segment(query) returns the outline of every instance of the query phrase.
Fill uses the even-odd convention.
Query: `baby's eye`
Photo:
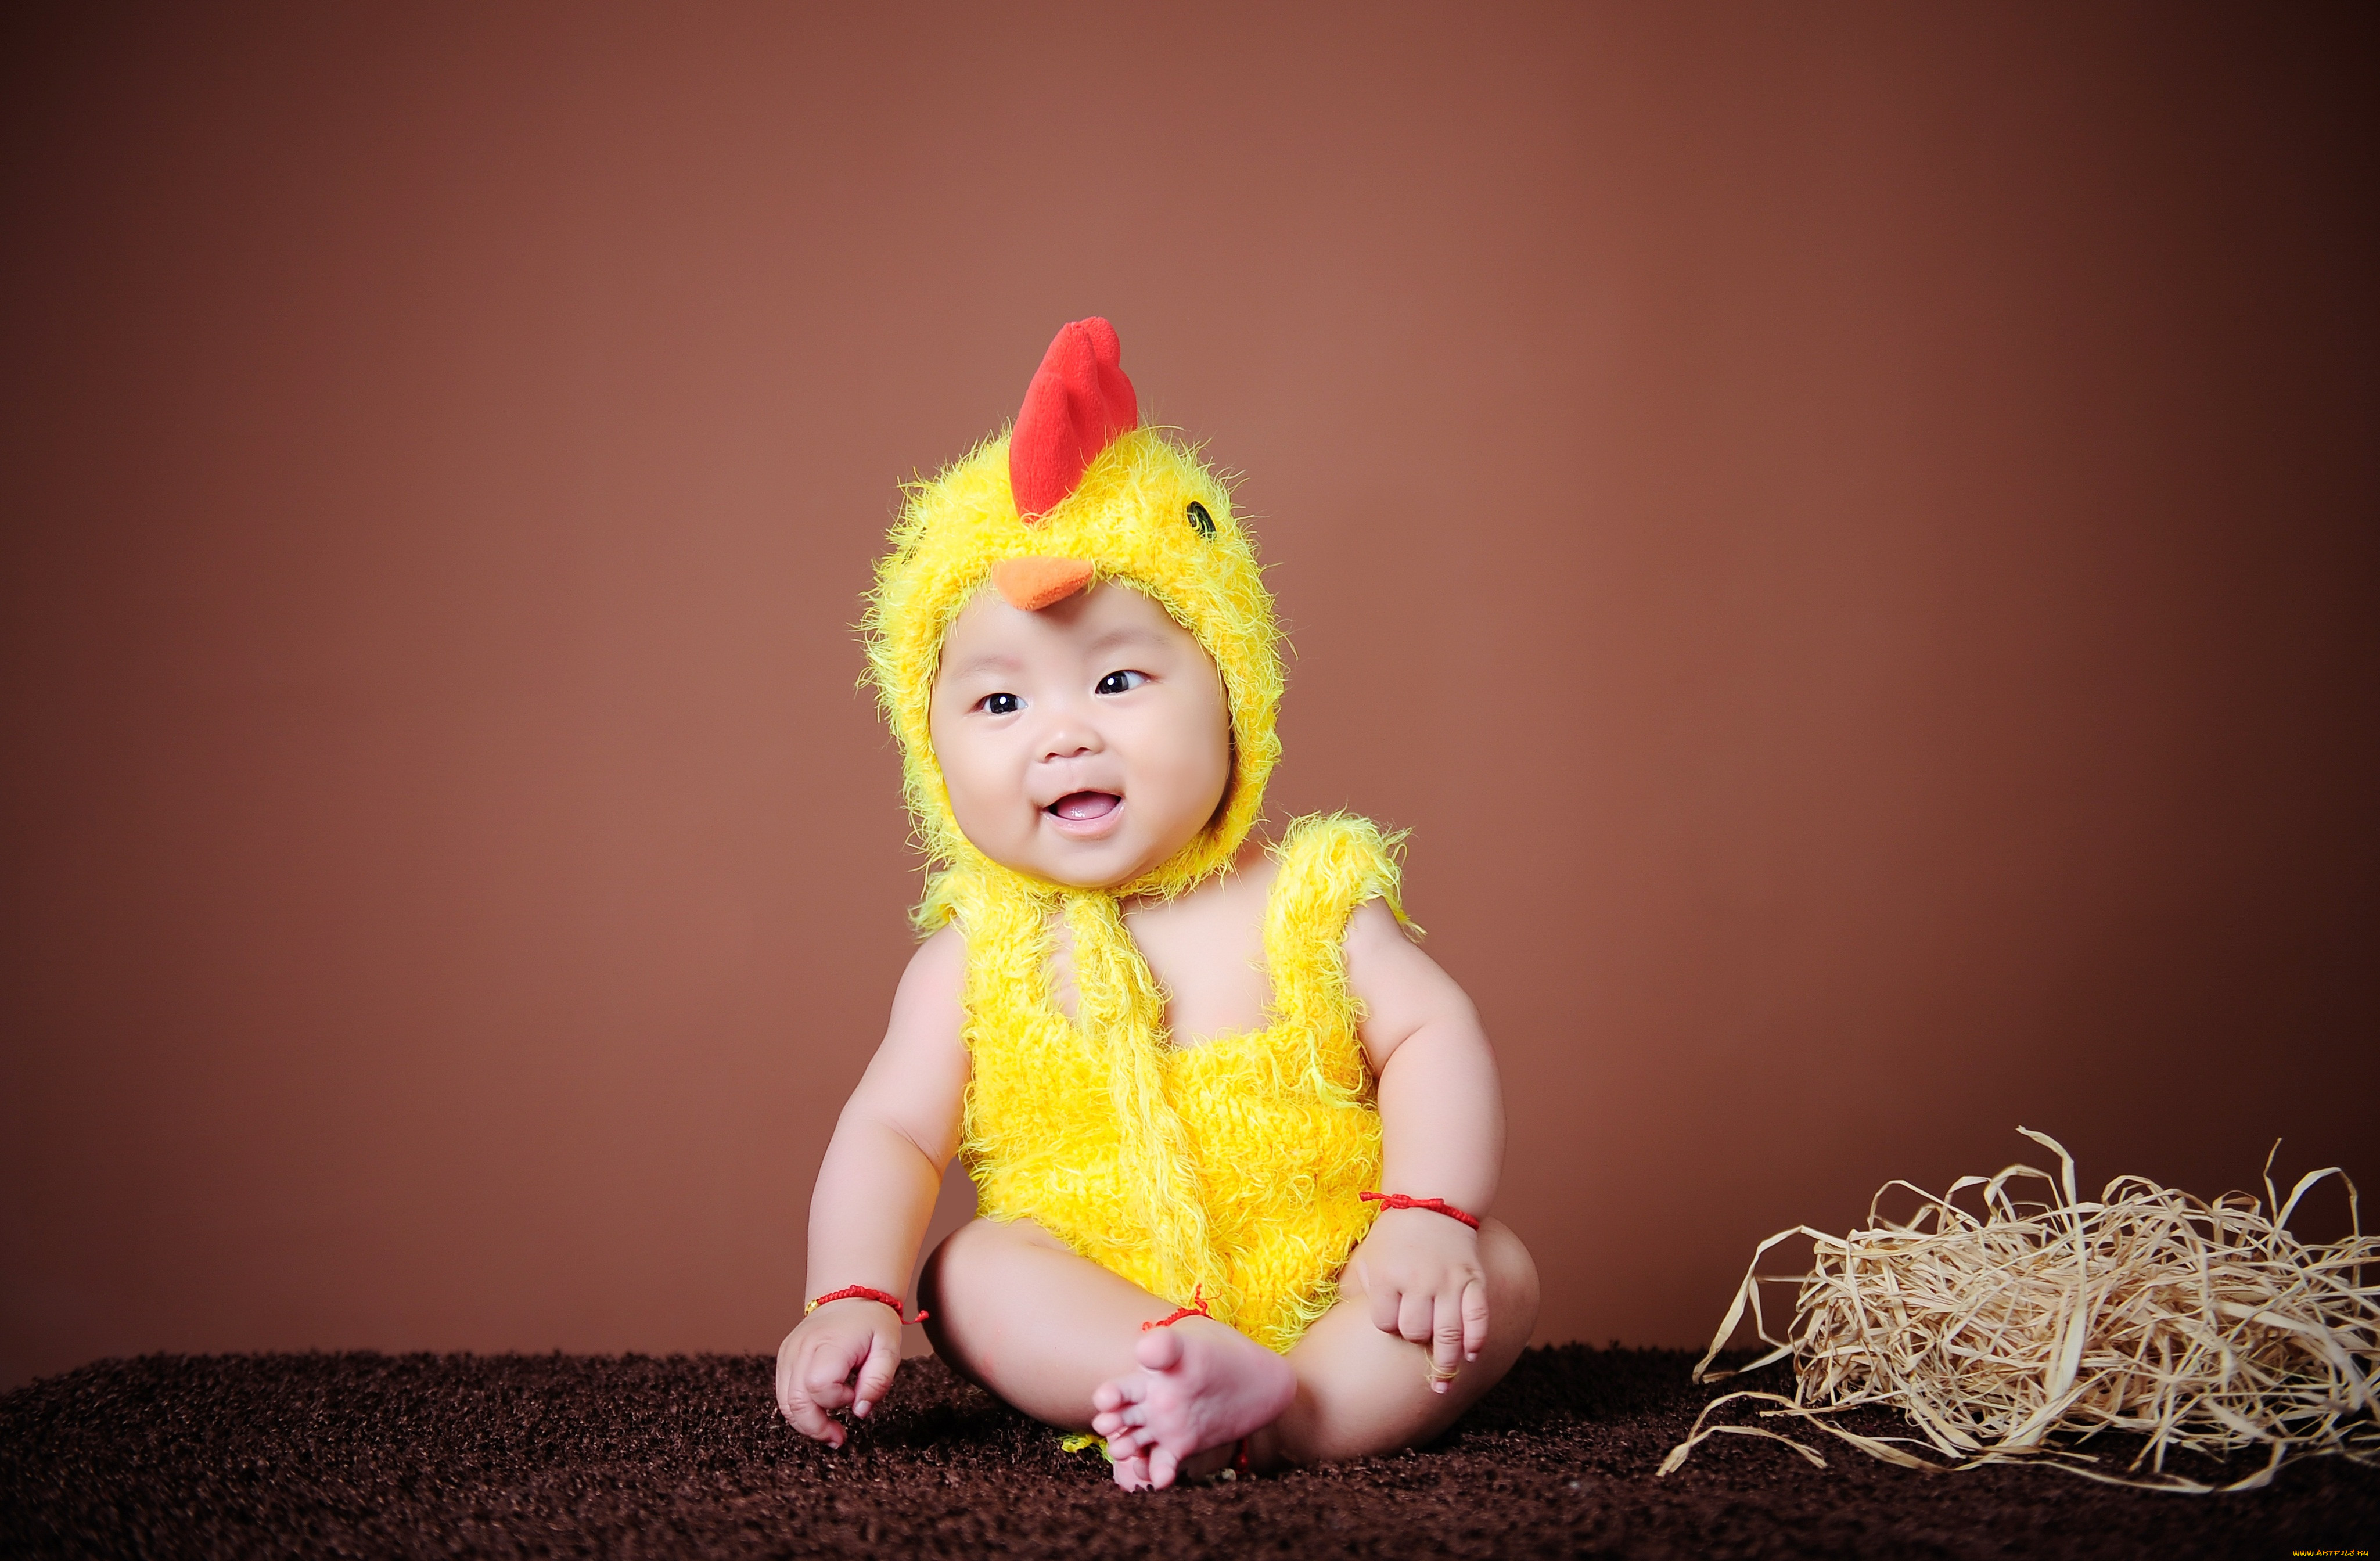
[[[1101,695],[1118,695],[1140,686],[1148,681],[1148,675],[1140,672],[1125,670],[1110,672],[1096,684],[1095,692]]]
[[[1021,702],[1016,695],[1002,692],[990,695],[978,701],[977,708],[990,715],[1003,716],[1014,713],[1021,708]]]

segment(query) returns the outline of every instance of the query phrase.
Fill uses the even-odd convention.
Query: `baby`
[[[841,1446],[840,1410],[864,1418],[887,1391],[900,1358],[900,1301],[947,1164],[964,1156],[981,1215],[932,1252],[920,1289],[929,1338],[955,1370],[1046,1423],[1103,1436],[1117,1482],[1129,1488],[1384,1452],[1433,1438],[1509,1369],[1530,1335],[1538,1299],[1532,1260],[1511,1230],[1487,1216],[1500,1173],[1502,1116],[1494,1058],[1466,996],[1406,935],[1392,841],[1354,817],[1301,819],[1267,853],[1247,844],[1274,761],[1281,675],[1270,600],[1223,487],[1187,450],[1141,427],[1111,326],[1092,318],[1058,333],[1009,438],[988,442],[909,498],[866,623],[874,680],[905,756],[906,798],[935,869],[917,916],[928,935],[898,985],[886,1036],[838,1121],[810,1205],[808,1313],[778,1352],[779,1406],[802,1434]]]

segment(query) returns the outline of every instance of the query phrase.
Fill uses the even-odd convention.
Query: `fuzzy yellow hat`
[[[1184,849],[1119,893],[1175,895],[1231,861],[1257,818],[1281,746],[1274,728],[1283,682],[1272,602],[1225,485],[1183,443],[1138,424],[1136,402],[1110,322],[1095,317],[1062,327],[1035,375],[1015,424],[909,492],[862,622],[872,682],[905,756],[905,795],[936,874],[986,864],[958,829],[930,741],[928,712],[943,642],[954,617],[989,584],[1019,609],[1038,610],[1103,579],[1142,590],[1196,638],[1218,667],[1227,694],[1233,744],[1232,774],[1217,815]],[[948,914],[931,887],[919,915],[930,925]]]

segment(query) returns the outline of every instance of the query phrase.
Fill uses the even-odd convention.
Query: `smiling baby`
[[[946,1167],[959,1157],[978,1185],[979,1216],[932,1252],[920,1290],[929,1337],[948,1363],[1014,1406],[1058,1428],[1096,1433],[1127,1488],[1379,1453],[1433,1438],[1512,1366],[1536,1319],[1536,1272],[1519,1240],[1488,1215],[1501,1166],[1502,1113],[1493,1055],[1465,994],[1416,947],[1401,914],[1393,841],[1352,816],[1300,819],[1268,851],[1249,842],[1274,761],[1281,675],[1270,599],[1223,486],[1184,447],[1141,426],[1112,328],[1094,318],[1059,332],[1014,425],[911,494],[871,600],[868,643],[878,692],[903,748],[907,801],[934,868],[917,919],[927,934],[896,990],[886,1036],[839,1119],[811,1200],[808,1312],[779,1349],[779,1405],[800,1432],[835,1445],[886,1393],[900,1359],[900,1301]]]

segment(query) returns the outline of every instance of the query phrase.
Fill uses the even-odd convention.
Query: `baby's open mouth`
[[[1115,794],[1093,791],[1083,791],[1068,794],[1051,805],[1047,811],[1054,816],[1070,821],[1086,822],[1103,818],[1121,804],[1121,798]]]

